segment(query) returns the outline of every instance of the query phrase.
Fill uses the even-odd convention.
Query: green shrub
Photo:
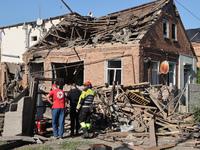
[[[197,68],[197,83],[200,84],[200,68]]]

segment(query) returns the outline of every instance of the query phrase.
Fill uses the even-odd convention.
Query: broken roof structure
[[[30,48],[29,48],[28,52],[32,51],[32,52],[46,49],[64,47],[73,48],[71,47],[78,46],[85,47],[86,45],[90,45],[94,46],[98,44],[107,43],[122,43],[124,44],[129,42],[136,43],[142,39],[142,38],[155,22],[158,17],[162,11],[160,11],[166,7],[164,7],[169,1],[167,0],[161,0],[155,1],[150,3],[113,13],[98,18],[94,18],[89,16],[82,16],[76,13],[71,13],[66,15],[64,20],[63,20],[58,24],[52,27],[45,37],[36,44]]]

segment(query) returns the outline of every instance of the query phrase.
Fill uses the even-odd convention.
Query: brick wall
[[[125,85],[131,85],[135,83],[139,83],[139,77],[141,73],[139,71],[140,66],[139,63],[140,56],[139,55],[139,46],[137,43],[136,45],[132,44],[122,44],[114,45],[108,44],[110,45],[105,45],[94,48],[93,47],[85,48],[77,48],[76,51],[78,53],[78,57],[75,53],[74,50],[68,49],[63,48],[59,50],[52,50],[49,54],[48,52],[48,57],[44,58],[44,69],[45,70],[44,76],[47,78],[52,78],[51,71],[47,71],[47,70],[51,70],[51,64],[52,62],[63,63],[67,63],[79,61],[79,58],[84,61],[84,80],[86,81],[90,81],[94,86],[97,85],[104,85],[106,82],[106,60],[109,59],[115,58],[117,57],[122,58],[122,84]],[[39,52],[41,56],[43,56],[47,55],[47,51],[42,51],[44,52]],[[51,83],[50,82],[46,82],[45,84],[47,88],[50,87]],[[26,69],[26,74],[28,74],[28,69]],[[28,68],[27,64],[25,68]],[[30,58],[33,56],[29,56]],[[25,59],[28,60],[30,59]]]
[[[200,65],[200,56],[199,58],[200,54],[200,43],[194,42],[192,44],[195,51],[196,55],[198,59],[197,66],[199,69]]]
[[[157,20],[155,24],[153,25],[149,31],[141,41],[141,46],[146,47],[153,49],[157,49],[163,52],[170,53],[178,54],[179,53],[191,56],[194,56],[193,52],[191,45],[181,21],[180,18],[174,18],[171,16],[165,13],[163,13]],[[168,28],[169,34],[169,38],[165,38],[163,35],[163,19],[169,20],[168,21],[168,22],[169,30]],[[172,22],[175,23],[176,23],[177,28],[177,40],[173,40],[172,37]]]

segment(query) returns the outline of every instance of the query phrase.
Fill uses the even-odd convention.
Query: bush
[[[200,84],[200,68],[197,68],[197,83]]]

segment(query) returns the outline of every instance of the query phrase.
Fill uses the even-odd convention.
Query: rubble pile
[[[147,83],[142,83],[134,86],[128,87],[116,86],[118,87],[110,89],[108,88],[96,88],[97,98],[94,104],[96,108],[96,112],[93,116],[93,122],[94,126],[98,126],[98,124],[101,129],[103,124],[109,126],[103,134],[99,134],[98,137],[105,140],[118,141],[134,141],[126,136],[139,137],[150,137],[150,141],[153,140],[150,144],[155,144],[151,147],[157,146],[157,142],[154,138],[157,136],[172,136],[179,141],[189,137],[192,133],[199,132],[198,125],[195,125],[192,113],[188,114],[179,112],[175,114],[180,97],[174,97],[175,90],[171,87],[164,85],[151,86]],[[134,89],[144,89],[143,91]],[[145,142],[143,141],[139,145]]]

